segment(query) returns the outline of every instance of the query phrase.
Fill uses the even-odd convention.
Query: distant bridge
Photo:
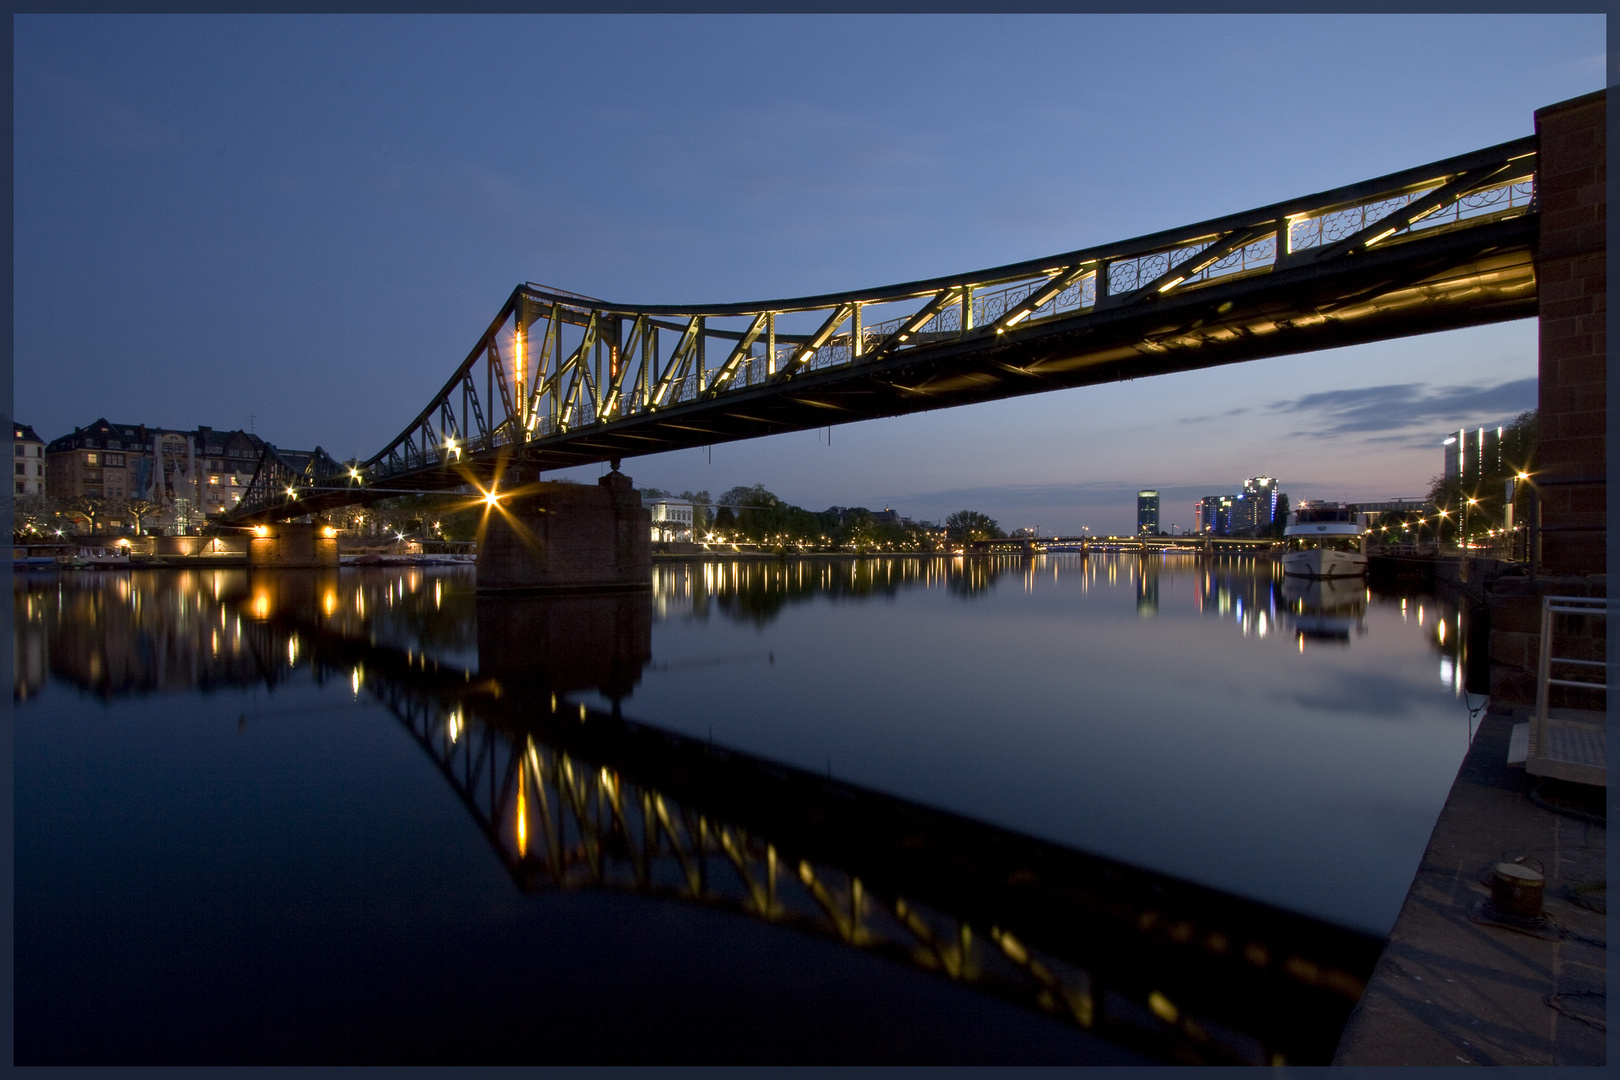
[[[226,520],[244,524],[292,518],[409,490],[492,489],[511,466],[548,470],[902,414],[1536,315],[1537,139],[1528,137],[1363,182],[1151,235],[962,275],[797,299],[692,306],[616,304],[530,283],[518,287],[433,399],[387,446],[365,461],[345,466],[321,451],[292,455],[269,447],[247,491]]]
[[[1235,553],[1280,550],[1283,542],[1273,538],[1220,537],[1194,533],[1174,535],[1012,537],[972,541],[967,546],[968,553],[981,554],[1111,551],[1140,552],[1175,550],[1182,551]]]

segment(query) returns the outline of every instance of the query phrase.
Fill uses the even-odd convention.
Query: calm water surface
[[[1472,732],[1463,684],[1466,615],[1420,591],[1284,582],[1271,562],[1053,555],[1026,560],[872,559],[666,563],[654,567],[652,595],[545,602],[478,599],[463,568],[374,569],[274,575],[235,570],[18,575],[14,586],[18,1061],[1127,1061],[1135,1053],[1049,1018],[1014,994],[988,995],[925,966],[740,913],[742,907],[681,902],[678,860],[660,893],[652,865],[579,833],[578,859],[557,856],[544,883],[531,876],[560,806],[569,750],[529,741],[484,791],[479,754],[505,708],[608,716],[782,765],[1381,936],[1391,926]],[[764,842],[715,826],[714,858],[755,859]],[[647,875],[608,889],[604,858]],[[605,770],[593,797],[605,805],[625,792]]]

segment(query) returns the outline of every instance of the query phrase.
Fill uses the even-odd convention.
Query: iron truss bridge
[[[1349,186],[1130,240],[951,277],[797,299],[698,306],[616,304],[530,283],[518,287],[439,392],[393,441],[368,460],[348,466],[312,458],[299,469],[267,460],[228,520],[244,523],[299,516],[402,491],[492,486],[513,465],[543,471],[812,428],[1536,315],[1536,139],[1532,136]]]
[[[261,652],[313,665],[321,676],[365,688],[391,710],[455,792],[521,891],[612,890],[716,908],[844,944],[1023,1005],[1163,1061],[1222,1064],[1327,1063],[1382,948],[1374,937],[645,725],[570,701],[529,677],[490,677],[304,624],[259,625],[259,633],[296,637],[298,647],[267,641]]]

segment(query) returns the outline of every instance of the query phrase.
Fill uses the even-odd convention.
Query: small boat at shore
[[[1282,559],[1284,574],[1289,576],[1316,578],[1363,576],[1368,572],[1364,530],[1353,507],[1340,503],[1303,503],[1293,512],[1284,531],[1285,551]]]

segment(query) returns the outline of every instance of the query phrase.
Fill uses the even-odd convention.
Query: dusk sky
[[[527,280],[624,303],[726,302],[805,295],[945,275],[1115,241],[1342,185],[1531,134],[1534,110],[1605,85],[1603,16],[438,17],[434,16],[15,17],[15,417],[49,440],[100,418],[167,427],[249,428],[277,445],[365,458],[385,445],[437,391],[516,285]],[[1235,491],[1247,475],[1275,475],[1292,498],[1376,499],[1425,493],[1448,429],[1501,422],[1536,404],[1536,325],[1529,320],[834,428],[714,447],[624,461],[637,484],[712,491],[758,482],[805,508],[863,504],[929,520],[972,507],[1013,528],[1131,530],[1138,486],[1164,493],[1163,522],[1189,526],[1197,496]]]

